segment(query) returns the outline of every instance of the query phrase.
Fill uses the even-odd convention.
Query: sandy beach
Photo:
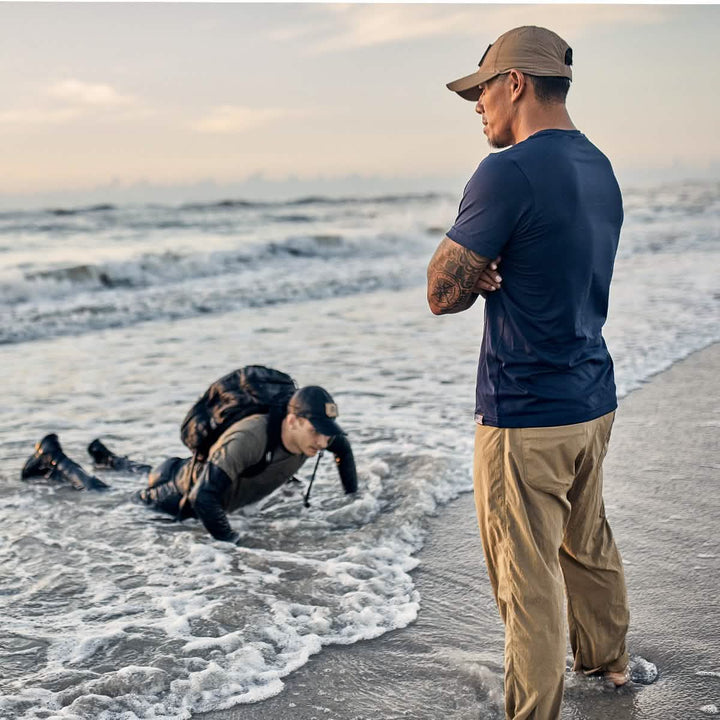
[[[430,196],[346,200],[82,209],[58,215],[42,211],[0,216],[8,248],[22,236],[23,252],[5,252],[0,270],[6,302],[0,356],[7,393],[0,415],[0,612],[5,626],[0,648],[0,718],[19,720],[167,720],[253,718],[500,718],[503,634],[485,576],[471,495],[473,387],[483,308],[440,319],[426,308],[425,271],[439,234],[456,211],[456,197]],[[715,185],[679,184],[671,189],[627,191],[624,233],[611,292],[611,310],[604,334],[613,357],[621,408],[608,462],[607,507],[628,569],[633,616],[631,652],[658,662],[664,677],[655,687],[617,697],[569,675],[566,709],[570,717],[609,718],[625,703],[652,718],[701,717],[714,704],[720,666],[707,639],[715,628],[717,500],[706,493],[719,464],[703,449],[716,435],[708,423],[718,350],[699,350],[718,344],[717,233],[720,199]],[[193,400],[214,380],[237,366],[257,362],[287,371],[301,384],[322,384],[335,396],[358,463],[361,491],[344,497],[332,462],[321,462],[309,509],[299,488],[310,481],[311,466],[299,474],[302,481],[231,517],[243,545],[213,542],[199,521],[174,522],[131,501],[144,479],[127,473],[95,470],[112,489],[103,493],[79,493],[57,482],[23,482],[19,472],[38,438],[55,431],[69,456],[91,469],[87,444],[99,436],[116,452],[153,465],[172,455],[185,456],[177,428]],[[692,278],[692,289],[666,279]]]
[[[720,539],[717,533],[720,416],[717,400],[717,374],[720,367],[720,344],[715,344],[673,365],[621,400],[605,471],[605,496],[608,515],[625,562],[632,616],[628,652],[656,663],[661,677],[653,686],[609,690],[599,682],[567,674],[563,720],[640,719],[687,720],[715,715],[720,704],[720,617],[717,604],[720,572]],[[357,720],[409,718],[420,720],[502,718],[502,628],[491,597],[475,523],[472,495],[468,492],[449,504],[431,523],[429,535],[413,577],[422,599],[418,620],[407,628],[346,648],[330,647],[286,679],[284,692],[263,702],[196,716],[205,720]]]
[[[472,469],[478,353],[481,347],[520,338],[551,371],[532,376],[533,397],[569,348],[580,376],[599,359],[598,332],[612,357],[619,410],[606,464],[605,505],[627,571],[631,616],[629,651],[633,668],[659,666],[658,682],[615,689],[572,672],[569,642],[563,720],[720,720],[720,541],[718,376],[720,368],[720,95],[708,92],[705,69],[717,67],[720,3],[691,5],[455,3],[4,3],[0,4],[5,99],[0,110],[3,164],[0,194],[0,720],[503,720],[504,629],[489,584],[475,516]],[[180,436],[183,419],[212,383],[248,365],[263,365],[329,391],[355,458],[358,491],[346,494],[332,450],[317,453],[272,493],[228,513],[236,543],[220,541],[198,514],[185,518],[141,502],[150,474],[129,463],[101,463],[95,440],[147,469],[193,453]],[[499,257],[500,290],[463,312],[435,316],[447,288],[437,271],[448,234],[482,255]],[[491,65],[503,77],[553,76],[509,84],[468,103]],[[499,305],[521,309],[517,335],[507,323],[486,333]],[[589,390],[598,413],[613,405],[597,384]],[[660,76],[663,82],[617,82],[614,75]],[[573,398],[569,384],[536,397]],[[667,95],[682,109],[668,121]],[[536,271],[550,260],[554,267],[545,280]],[[243,472],[230,483],[262,482]],[[573,329],[559,327],[572,311]]]

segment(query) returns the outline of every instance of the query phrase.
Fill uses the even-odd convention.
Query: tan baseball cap
[[[480,61],[478,70],[471,74],[447,84],[447,88],[468,100],[477,101],[480,95],[479,85],[499,75],[514,69],[533,75],[572,78],[572,50],[565,41],[555,33],[545,28],[534,26],[522,26],[508,31],[499,37],[496,42],[489,46]]]

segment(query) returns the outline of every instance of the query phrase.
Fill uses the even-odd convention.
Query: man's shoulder
[[[224,471],[233,481],[242,475],[244,471],[260,462],[263,458],[265,453],[267,440],[267,415],[252,415],[235,422],[222,433],[210,450],[209,461]]]
[[[513,173],[517,171],[517,165],[513,151],[518,146],[514,146],[497,152],[490,152],[481,162],[478,167],[476,172],[491,173]]]
[[[507,193],[523,187],[527,181],[521,168],[514,157],[510,154],[511,148],[502,151],[491,153],[482,160],[466,186],[465,193],[481,192],[484,196],[489,192],[494,195],[506,197]]]
[[[521,168],[527,160],[533,164],[537,162],[546,163],[548,154],[552,155],[556,159],[563,156],[570,158],[581,158],[586,162],[589,158],[600,159],[609,164],[609,160],[599,148],[583,133],[576,129],[548,128],[537,132],[520,142],[500,153],[506,155],[508,160],[517,163]]]
[[[248,447],[251,453],[253,449],[257,449],[257,453],[261,456],[264,453],[268,435],[268,427],[267,429],[268,417],[266,414],[255,414],[246,417],[230,425],[222,434],[219,438],[216,444],[225,446],[239,443]]]

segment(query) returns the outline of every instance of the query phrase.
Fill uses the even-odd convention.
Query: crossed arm
[[[501,258],[493,260],[481,256],[446,237],[440,243],[428,265],[427,276],[427,299],[431,310],[435,315],[461,312],[471,307],[479,295],[486,297],[488,293],[499,289],[501,280],[496,268]]]

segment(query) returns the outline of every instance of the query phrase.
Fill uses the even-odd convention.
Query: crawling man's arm
[[[446,237],[440,243],[429,264],[427,272],[427,298],[431,311],[436,315],[461,312],[472,306],[479,294],[484,293],[481,278],[492,262],[489,258],[481,256]]]
[[[219,467],[210,462],[207,462],[190,494],[190,501],[196,515],[201,521],[207,530],[215,539],[230,542],[235,542],[239,536],[232,528],[223,505],[223,496],[229,489],[232,483],[230,477]]]

